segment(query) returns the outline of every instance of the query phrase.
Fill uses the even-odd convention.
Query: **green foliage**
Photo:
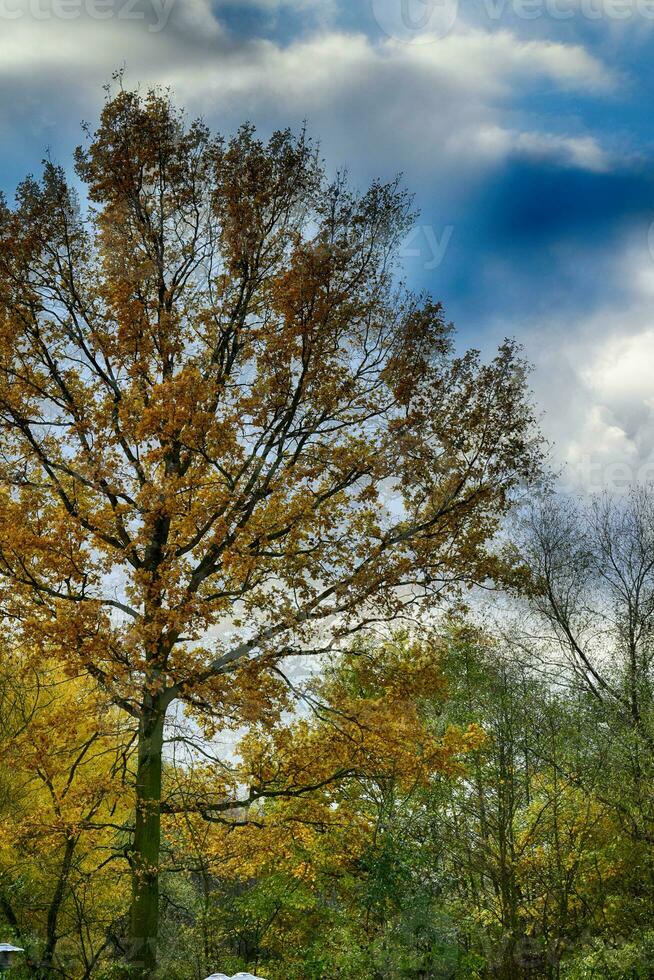
[[[650,980],[654,975],[654,931],[649,931],[627,942],[609,944],[596,937],[590,941],[587,948],[583,949],[562,965],[561,980]]]
[[[359,643],[312,688],[314,698],[339,692],[342,708],[357,699],[402,710],[404,690],[387,690],[374,671],[394,660],[398,677],[412,677],[413,704],[437,745],[448,733],[481,728],[459,768],[409,771],[390,766],[382,753],[355,779],[301,798],[269,801],[258,810],[260,826],[209,824],[169,825],[164,844],[171,868],[163,875],[158,979],[199,980],[217,969],[232,974],[245,969],[272,980],[642,980],[654,977],[654,854],[649,833],[654,764],[644,728],[635,728],[585,690],[560,686],[519,661],[509,646],[464,623],[451,622],[437,639],[438,672],[406,635],[399,635],[375,657],[373,649]],[[45,922],[38,903],[47,897],[44,854],[12,879],[9,860],[1,883],[21,914],[29,891],[30,951],[40,950]],[[110,940],[121,941],[126,898],[117,891],[106,951],[85,975],[68,952],[84,942],[74,927],[60,940],[62,962],[71,977],[123,980]],[[78,919],[98,931],[115,871],[100,869]],[[19,812],[26,835],[34,818],[13,800],[3,777],[3,805],[13,821]],[[35,975],[28,968],[15,971],[16,980]],[[77,901],[71,890],[64,908]],[[47,858],[56,868],[57,850]]]

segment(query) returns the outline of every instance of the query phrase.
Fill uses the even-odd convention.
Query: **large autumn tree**
[[[329,180],[308,138],[280,131],[263,143],[247,125],[229,140],[212,135],[202,121],[188,122],[165,94],[118,90],[105,104],[98,129],[76,155],[76,175],[84,187],[83,207],[62,170],[47,161],[41,179],[28,178],[19,186],[15,205],[0,208],[0,569],[5,620],[76,672],[87,671],[139,727],[133,839],[130,968],[137,977],[155,971],[164,726],[171,704],[233,720],[241,709],[250,717],[280,695],[281,662],[295,653],[321,653],[367,625],[431,607],[450,591],[499,575],[498,553],[490,543],[515,489],[538,465],[521,361],[510,343],[487,365],[473,351],[457,357],[440,305],[396,288],[392,255],[413,219],[410,199],[395,181],[355,193],[342,176]],[[263,793],[252,785],[246,800]]]

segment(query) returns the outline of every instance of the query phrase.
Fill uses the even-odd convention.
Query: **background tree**
[[[524,392],[524,369],[510,343],[485,367],[474,351],[458,357],[438,304],[395,290],[391,257],[412,219],[410,201],[395,181],[356,195],[341,176],[329,182],[307,137],[278,132],[264,145],[246,125],[230,141],[211,136],[203,122],[188,123],[163,94],[120,91],[106,103],[98,130],[77,154],[77,171],[91,206],[81,211],[62,170],[47,162],[40,182],[28,177],[19,188],[16,205],[0,209],[0,571],[6,620],[50,649],[70,671],[86,671],[138,726],[129,962],[135,975],[153,975],[158,924],[163,742],[167,710],[175,700],[215,725],[269,718],[288,705],[290,690],[277,668],[294,653],[322,652],[370,623],[431,607],[454,589],[501,575],[499,556],[489,544],[518,482],[531,477],[538,462]],[[260,796],[255,775],[245,802]]]
[[[310,715],[273,733],[250,731],[240,754],[247,760],[255,753],[258,767],[287,771],[283,778],[314,789],[294,796],[290,793],[258,801],[247,820],[237,822],[210,800],[222,775],[204,765],[201,772],[187,768],[178,776],[196,784],[190,796],[201,809],[196,814],[186,805],[164,819],[165,842],[172,850],[174,867],[185,868],[196,904],[175,885],[175,904],[187,912],[164,917],[164,936],[170,928],[175,941],[161,953],[168,976],[184,976],[179,957],[179,934],[185,935],[184,950],[196,948],[201,959],[198,975],[218,961],[229,971],[249,968],[270,976],[297,980],[327,976],[375,976],[405,955],[408,962],[425,936],[407,935],[404,952],[392,951],[389,925],[406,899],[406,867],[400,872],[395,847],[401,844],[403,819],[409,820],[409,801],[433,780],[454,778],[484,736],[475,726],[432,725],[430,715],[444,696],[438,645],[412,642],[400,635],[382,642],[359,642],[332,663],[326,675],[313,683]],[[347,775],[337,781],[329,777],[337,770]],[[184,789],[179,785],[172,799]]]
[[[129,744],[136,733],[99,694],[96,685],[84,677],[65,677],[55,660],[45,661],[33,651],[9,651],[5,648],[0,659],[0,739],[3,767],[0,783],[0,915],[26,950],[30,977],[47,978],[58,976],[90,977],[110,946],[117,921],[124,912],[128,881],[116,859],[116,836],[129,814],[125,777],[129,761]]]
[[[459,944],[483,956],[483,976],[503,978],[560,977],[560,960],[596,923],[608,891],[616,886],[613,847],[616,841],[616,822],[595,792],[599,774],[598,744],[586,704],[562,696],[548,678],[524,666],[513,646],[465,625],[454,628],[443,664],[451,695],[444,714],[453,720],[464,716],[478,724],[486,736],[478,752],[470,758],[466,780],[442,784],[438,796],[432,794],[429,805],[447,879],[445,902],[460,931]],[[578,776],[584,772],[583,790]]]
[[[625,500],[598,496],[585,507],[551,498],[527,520],[526,552],[535,588],[532,628],[539,641],[531,644],[532,656],[547,661],[552,671],[556,661],[565,666],[565,679],[575,689],[589,693],[594,704],[596,723],[606,728],[607,740],[603,771],[608,776],[607,799],[613,794],[608,786],[621,779],[624,824],[636,841],[654,842],[654,798],[651,791],[651,774],[654,761],[654,500],[651,488],[637,486]]]

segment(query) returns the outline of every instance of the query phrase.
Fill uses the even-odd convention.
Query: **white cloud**
[[[514,91],[543,86],[598,95],[609,90],[616,80],[583,47],[542,40],[523,40],[508,31],[485,32],[463,28],[432,43],[410,44],[387,38],[375,42],[364,35],[325,30],[311,37],[282,44],[263,39],[235,40],[222,29],[207,0],[186,0],[173,5],[170,22],[159,33],[151,30],[153,23],[160,25],[171,0],[140,0],[146,20],[125,19],[123,0],[116,0],[115,17],[100,22],[87,16],[69,20],[22,18],[4,22],[0,38],[0,72],[4,93],[4,112],[13,112],[38,89],[40,104],[51,106],[52,114],[75,104],[88,117],[99,100],[101,86],[120,63],[127,62],[129,81],[170,83],[181,102],[228,127],[248,117],[266,127],[308,120],[311,131],[321,136],[333,162],[348,162],[355,170],[378,169],[381,159],[391,171],[406,169],[414,179],[416,174],[491,163],[511,153],[551,158],[562,163],[599,171],[608,165],[600,147],[588,134],[555,134],[504,123],[503,117]]]
[[[395,52],[404,52],[404,57],[430,71],[456,78],[461,88],[478,91],[484,86],[489,86],[484,90],[496,97],[510,92],[512,79],[531,79],[550,80],[558,88],[599,92],[609,91],[616,83],[615,75],[580,45],[555,42],[544,39],[525,40],[508,30],[485,31],[466,28],[461,24],[456,32],[442,38],[435,37],[432,43],[410,44],[389,40],[384,47]]]
[[[498,122],[514,88],[546,85],[592,93],[607,90],[613,82],[609,73],[581,47],[547,42],[524,42],[508,32],[491,33],[473,32],[450,35],[427,46],[387,40],[375,44],[363,35],[328,33],[282,47],[268,42],[254,42],[236,56],[224,60],[217,71],[191,72],[186,65],[170,66],[170,80],[186,101],[201,103],[205,109],[220,107],[232,112],[244,105],[267,118],[282,113],[306,116],[319,133],[328,132],[330,147],[343,143],[343,152],[352,155],[352,131],[361,137],[357,152],[391,160],[394,168],[421,165],[421,169],[433,170],[436,153],[440,167],[474,161],[470,149],[490,132],[504,129]],[[504,152],[543,156],[595,170],[603,169],[606,162],[600,148],[591,138],[505,129]]]
[[[594,360],[581,370],[581,376],[592,390],[603,395],[609,404],[629,407],[634,400],[651,410],[654,406],[654,390],[652,372],[654,365],[654,327],[641,330],[633,336],[610,336],[604,343]]]
[[[554,459],[565,466],[563,486],[594,491],[625,489],[630,482],[654,481],[654,310],[651,305],[654,294],[654,263],[643,234],[640,242],[628,241],[614,262],[613,279],[623,287],[623,300],[595,310],[575,322],[541,321],[524,338],[528,354],[535,362],[534,386],[538,403],[545,409],[544,431],[555,443]]]
[[[582,46],[542,40],[525,40],[506,30],[483,31],[458,24],[452,34],[415,44],[387,37],[374,41],[362,34],[326,30],[283,44],[261,38],[238,40],[226,33],[208,0],[176,0],[165,30],[151,31],[170,0],[138,0],[147,19],[127,19],[123,0],[115,0],[114,17],[100,21],[88,16],[90,0],[79,0],[88,14],[73,20],[37,19],[26,14],[34,0],[23,0],[25,16],[4,22],[0,37],[0,119],[7,155],[26,126],[11,126],[12,114],[31,119],[38,151],[52,141],[67,153],[82,116],[93,121],[106,79],[125,60],[128,84],[161,82],[172,86],[179,101],[225,131],[248,117],[266,129],[279,125],[298,125],[305,117],[334,164],[348,163],[359,177],[404,169],[412,186],[424,175],[458,186],[464,169],[487,169],[512,156],[550,160],[557,165],[604,173],[614,162],[587,132],[550,132],[511,105],[516,93],[571,90],[598,98],[611,91],[618,80]],[[654,290],[654,264],[626,255],[615,276],[632,283],[630,306],[622,318],[614,308],[575,324],[542,323],[526,345],[539,366],[535,385],[542,404],[549,410],[546,427],[577,474],[587,460],[649,460],[654,442],[651,401],[646,391],[647,372],[654,366],[654,318],[649,311]],[[510,287],[510,271],[501,279]]]
[[[516,131],[496,125],[482,125],[471,131],[459,133],[449,145],[454,148],[465,147],[469,150],[473,148],[483,159],[494,164],[510,155],[521,156],[538,160],[548,160],[561,166],[574,167],[596,173],[602,173],[610,170],[612,162],[609,156],[593,137],[572,137],[549,133]]]

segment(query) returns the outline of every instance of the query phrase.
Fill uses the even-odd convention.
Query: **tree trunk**
[[[132,855],[132,894],[130,922],[130,940],[128,954],[129,977],[148,978],[155,976],[159,914],[159,875],[163,729],[166,708],[149,697],[144,705],[139,727],[138,757],[136,787],[136,819]]]
[[[42,957],[35,975],[39,978],[48,978],[61,973],[55,967],[54,962],[56,948],[59,936],[57,931],[59,914],[64,897],[74,854],[78,839],[74,837],[67,837],[61,868],[53,896],[48,910],[45,946]]]

